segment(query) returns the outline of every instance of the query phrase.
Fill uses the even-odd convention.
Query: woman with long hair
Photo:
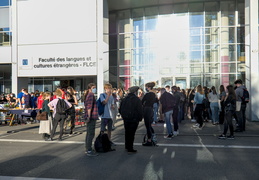
[[[224,107],[225,109],[224,103],[226,96],[225,87],[222,85],[220,85],[220,89],[219,90],[220,92],[219,97],[221,108],[221,109],[219,117],[219,124],[223,124],[224,122],[224,118],[225,112]]]
[[[97,156],[98,154],[93,150],[92,145],[92,141],[95,135],[95,131],[96,121],[97,120],[99,119],[98,115],[98,111],[94,94],[96,94],[96,85],[93,83],[89,83],[87,87],[87,90],[85,94],[84,104],[85,108],[85,116],[87,127],[85,142],[86,154],[89,156]]]
[[[154,116],[153,106],[156,101],[156,94],[153,92],[152,91],[155,84],[154,82],[150,82],[145,84],[146,92],[147,92],[144,96],[142,100],[142,102],[144,113],[144,122],[146,127],[147,133],[147,141],[142,144],[144,146],[152,146],[152,138],[154,135],[154,130],[151,125],[153,121],[153,114]]]
[[[228,85],[227,88],[228,94],[224,102],[225,110],[225,114],[224,129],[223,133],[217,138],[221,139],[234,139],[234,130],[232,120],[234,112],[235,114],[236,106],[236,96],[234,88],[232,85]],[[226,136],[228,129],[228,127],[230,131],[230,135],[228,136]]]
[[[196,107],[195,106],[195,111],[194,113],[197,119],[197,124],[192,127],[198,128],[202,128],[203,126],[203,121],[202,114],[204,109],[203,100],[205,99],[205,95],[203,89],[201,85],[198,85],[196,88],[196,92],[194,98],[194,103]]]
[[[216,91],[216,90],[215,86],[212,86],[211,88],[211,92],[208,94],[208,98],[210,103],[210,107],[212,114],[212,121],[213,125],[219,124],[219,107],[218,103],[219,97]]]
[[[190,91],[188,95],[188,99],[190,111],[190,115],[191,119],[192,122],[196,122],[196,120],[194,118],[194,103],[195,89],[194,89],[190,90]]]
[[[72,104],[72,107],[68,109],[68,118],[66,119],[65,126],[65,130],[66,128],[66,124],[67,124],[69,120],[70,122],[70,135],[72,135],[75,128],[75,118],[76,116],[75,105],[78,105],[78,103],[75,93],[75,89],[74,91],[73,87],[69,86],[67,89],[67,91],[65,95],[65,99]]]

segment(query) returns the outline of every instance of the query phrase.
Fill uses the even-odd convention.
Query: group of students
[[[118,91],[114,91],[111,84],[104,84],[104,93],[100,94],[99,98],[104,106],[104,113],[99,116],[97,102],[95,95],[97,91],[94,83],[89,83],[83,98],[85,110],[85,116],[87,128],[87,132],[85,142],[86,154],[89,156],[96,156],[98,155],[92,146],[92,142],[95,135],[96,121],[101,117],[101,125],[100,132],[103,133],[107,130],[108,139],[113,146],[114,144],[111,140],[111,135],[118,110],[124,122],[125,134],[125,148],[128,153],[135,153],[138,151],[133,148],[134,138],[139,123],[143,118],[146,129],[147,140],[141,144],[144,146],[150,146],[154,145],[155,133],[152,124],[157,122],[158,117],[155,117],[156,109],[160,109],[162,119],[166,124],[167,134],[164,138],[169,139],[179,134],[179,127],[178,123],[182,120],[180,114],[189,112],[185,108],[185,103],[187,103],[191,113],[192,118],[195,118],[197,123],[194,128],[202,128],[204,123],[204,117],[208,108],[207,103],[210,102],[209,106],[212,112],[212,120],[213,124],[219,123],[219,117],[223,117],[224,127],[224,132],[218,137],[221,139],[234,139],[234,130],[232,120],[236,114],[238,125],[236,131],[240,132],[245,130],[245,110],[246,104],[242,103],[243,89],[245,89],[240,79],[235,82],[236,87],[228,85],[225,92],[221,85],[219,96],[213,86],[210,92],[206,93],[201,85],[199,85],[187,95],[183,96],[184,93],[176,86],[161,88],[158,90],[154,89],[155,83],[151,82],[145,84],[145,89],[146,93],[142,94],[143,91],[137,86],[130,87],[125,94],[118,95]],[[49,120],[40,123],[40,133],[44,133],[45,140],[53,140],[57,125],[60,123],[60,135],[58,140],[62,140],[65,123],[69,114],[73,120],[75,113],[74,107],[77,103],[76,97],[73,93],[69,93],[69,89],[65,93],[58,88],[54,93],[56,97],[51,100],[51,94],[46,91],[43,95],[44,102],[43,103],[42,111],[47,111],[49,115]],[[61,115],[56,113],[56,109],[59,99],[61,99],[64,93],[64,99],[72,113]],[[221,105],[221,116],[216,109]],[[240,107],[237,108],[237,101],[240,101]],[[74,126],[72,120],[71,133]],[[230,129],[230,135],[227,136],[228,129]],[[173,128],[170,122],[173,121]],[[50,110],[54,110],[52,115]],[[156,102],[158,107],[155,106]]]

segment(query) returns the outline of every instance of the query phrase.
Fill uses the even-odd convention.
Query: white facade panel
[[[4,47],[5,46],[1,47],[0,48],[0,63],[11,63],[11,50],[12,50],[10,46]]]
[[[95,41],[90,43],[81,43],[59,44],[38,45],[18,46],[18,77],[33,77],[56,76],[80,76],[97,75],[96,49],[96,45]]]
[[[17,26],[18,34],[18,45],[25,44],[31,44],[54,43],[75,42],[96,41],[96,1],[92,0],[28,0],[24,1],[20,0],[17,0],[17,18],[18,22]]]

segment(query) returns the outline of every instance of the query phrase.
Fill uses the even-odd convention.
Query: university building
[[[259,15],[258,0],[129,0],[47,0],[0,0],[0,93],[18,92],[22,87],[28,88],[30,93],[37,89],[41,91],[51,91],[58,87],[66,87],[70,85],[79,91],[84,90],[89,82],[95,82],[98,87],[98,93],[102,92],[104,82],[109,82],[115,87],[122,87],[126,89],[134,84],[143,87],[146,82],[155,81],[160,88],[166,85],[176,85],[182,88],[193,88],[199,84],[209,87],[213,86],[217,88],[222,84],[226,86],[233,83],[236,79],[242,79],[250,93],[251,99],[247,111],[247,117],[251,120],[259,121],[259,113],[257,109],[257,103],[259,99],[257,87],[259,83],[258,37],[259,31]]]

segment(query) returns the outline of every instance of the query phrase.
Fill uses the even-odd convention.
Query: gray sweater
[[[238,87],[237,88],[235,91],[237,99],[237,101],[242,101],[241,97],[243,97],[243,92],[245,88],[246,87],[242,85]]]

